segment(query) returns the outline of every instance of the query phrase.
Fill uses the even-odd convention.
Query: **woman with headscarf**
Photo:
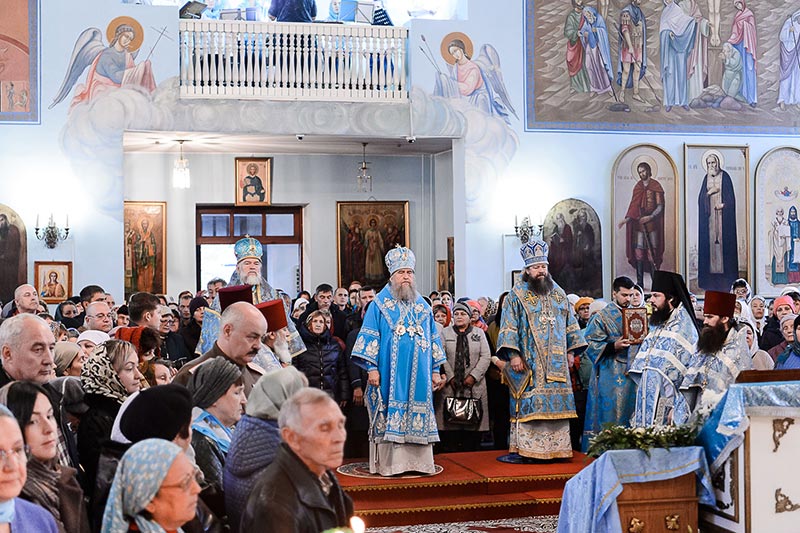
[[[238,366],[223,357],[216,357],[198,366],[190,378],[187,387],[192,394],[194,406],[192,413],[192,445],[195,451],[196,462],[204,476],[202,499],[220,519],[226,516],[223,487],[223,471],[233,434],[233,429],[242,416],[242,410],[247,401],[244,391],[241,371]]]
[[[800,369],[800,338],[798,338],[798,328],[800,328],[800,314],[791,321],[791,327],[792,333],[791,337],[791,342],[787,341],[787,348],[776,358],[775,370],[793,370]],[[789,322],[789,315],[782,320],[781,325],[785,332],[785,322]]]
[[[84,402],[90,407],[83,416],[78,429],[78,450],[82,466],[85,472],[85,488],[94,487],[98,460],[101,446],[110,436],[115,418],[122,404],[129,395],[139,390],[143,377],[138,369],[138,357],[134,346],[129,342],[118,340],[109,340],[97,346],[84,363],[81,374],[81,382],[85,393]]]
[[[52,515],[40,506],[19,498],[27,479],[27,455],[25,445],[19,424],[15,417],[4,405],[0,405],[0,450],[2,454],[0,458],[0,513],[0,530],[14,532],[58,533],[58,529]]]
[[[754,295],[749,303],[754,321],[754,324],[759,341],[768,317],[766,312],[767,302],[763,296],[758,295]]]
[[[445,386],[435,399],[435,410],[443,451],[447,452],[468,451],[477,451],[480,446],[482,433],[489,430],[488,399],[485,376],[491,362],[491,355],[485,333],[471,324],[472,310],[466,303],[456,303],[453,309],[453,324],[442,331],[442,340],[447,356],[447,361],[444,366],[447,381]],[[446,397],[471,397],[481,401],[483,415],[479,424],[472,427],[448,423],[444,416]]]
[[[442,303],[438,304],[433,304],[432,310],[434,317],[434,321],[442,326],[442,328],[448,327],[451,323],[451,312],[450,308]]]
[[[75,477],[77,472],[74,468],[60,465],[57,457],[58,435],[53,405],[45,389],[39,384],[26,381],[15,381],[0,389],[0,403],[6,405],[16,418],[22,431],[24,441],[29,450],[29,457],[27,467],[27,479],[22,490],[21,497],[46,509],[53,516],[60,533],[89,533],[89,524],[83,500],[83,492]]]
[[[237,532],[250,493],[263,470],[272,463],[281,442],[281,437],[278,425],[278,417],[282,404],[298,390],[307,385],[309,380],[293,366],[274,370],[264,375],[256,382],[247,402],[246,413],[238,423],[232,439],[224,470],[224,480],[225,502],[232,531]]]
[[[55,372],[57,377],[68,376],[80,377],[81,371],[84,363],[87,357],[83,351],[76,343],[67,341],[60,341],[56,343],[54,350],[54,356]]]
[[[144,533],[182,532],[181,526],[195,517],[200,487],[196,479],[195,467],[180,447],[174,443],[160,439],[147,439],[133,445],[124,455],[118,466],[103,517],[102,533],[125,533],[133,531]]]
[[[199,342],[201,332],[204,313],[206,308],[210,307],[206,298],[199,296],[192,299],[189,304],[190,314],[190,319],[188,323],[180,328],[179,332],[190,355],[188,360],[196,359],[197,355],[195,351]]]
[[[747,344],[752,360],[752,370],[770,370],[774,369],[775,363],[767,352],[759,349],[755,327],[752,321],[744,320],[739,321],[739,330],[744,332]]]

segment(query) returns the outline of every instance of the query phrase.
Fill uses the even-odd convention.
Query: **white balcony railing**
[[[180,95],[185,98],[217,98],[344,101],[357,102],[406,102],[408,97],[406,60],[408,29],[399,27],[352,25],[199,20],[180,20]]]

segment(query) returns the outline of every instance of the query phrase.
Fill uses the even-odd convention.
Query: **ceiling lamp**
[[[363,154],[362,161],[359,165],[358,169],[359,171],[357,177],[357,187],[359,192],[372,192],[372,176],[368,174],[369,167],[368,166],[369,162],[366,161],[366,147],[368,143],[362,143]]]
[[[183,151],[183,144],[186,140],[178,140],[180,147],[180,157],[175,161],[173,171],[172,182],[173,188],[180,189],[189,189],[191,184],[190,172],[188,164],[188,160],[184,158]]]

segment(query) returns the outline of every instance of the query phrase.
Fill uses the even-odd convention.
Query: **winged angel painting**
[[[450,98],[465,98],[474,106],[488,114],[500,117],[510,125],[510,115],[517,117],[509,99],[502,77],[498,53],[491,44],[483,44],[477,57],[473,60],[473,44],[465,34],[449,34],[442,42],[442,56],[448,65],[448,72],[443,72],[437,68],[437,78],[434,90],[435,95]]]
[[[441,61],[437,61],[425,37],[421,36],[422,43],[420,49],[436,71],[433,92],[434,96],[447,99],[450,107],[462,115],[467,125],[467,132],[465,137],[467,168],[466,208],[467,222],[477,222],[485,216],[497,183],[515,154],[519,143],[517,135],[511,125],[512,118],[519,120],[503,79],[499,54],[492,44],[484,44],[475,57],[472,40],[464,33],[455,32],[445,35],[441,42],[440,53],[447,65],[441,69]]]
[[[152,94],[156,87],[149,58],[137,64],[135,60],[144,39],[144,34],[141,24],[131,17],[121,16],[111,21],[106,30],[107,46],[103,42],[101,29],[95,28],[88,28],[81,33],[75,44],[65,78],[58,93],[49,107],[53,107],[65,99],[74,87],[76,88],[70,109],[81,103],[90,101],[99,94],[112,88],[135,88]],[[88,73],[85,83],[76,86],[77,81],[88,67]]]

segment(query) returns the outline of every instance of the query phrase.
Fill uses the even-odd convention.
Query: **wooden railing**
[[[342,101],[355,102],[406,102],[408,98],[406,60],[408,32],[407,28],[379,26],[201,20],[180,20],[180,95],[184,98],[217,98]]]

